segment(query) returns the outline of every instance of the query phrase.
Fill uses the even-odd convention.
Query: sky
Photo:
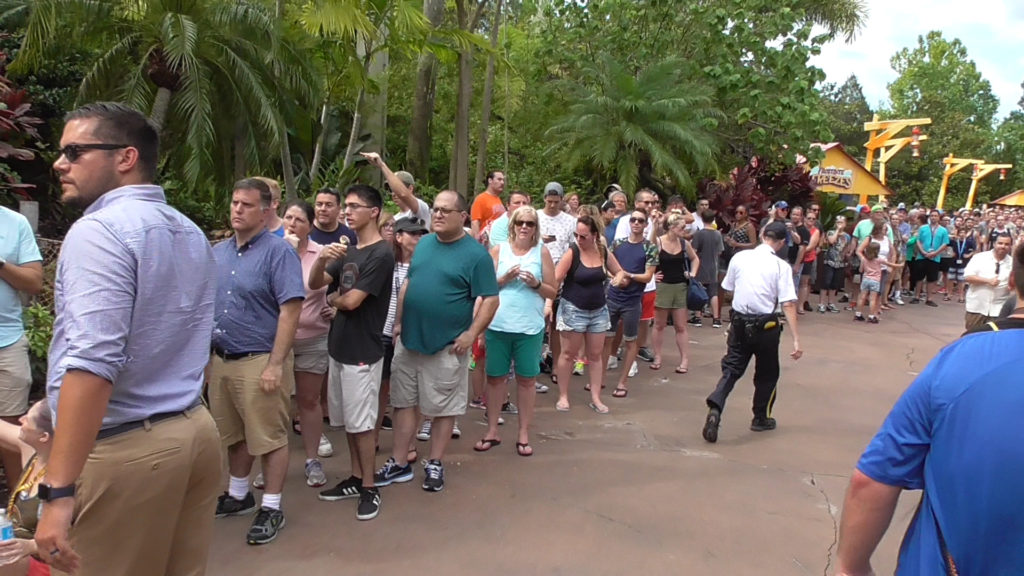
[[[850,45],[840,39],[824,46],[820,55],[812,59],[812,64],[822,69],[827,75],[827,81],[841,84],[852,74],[856,74],[863,88],[868,104],[873,108],[888,100],[888,84],[896,78],[889,61],[896,52],[905,47],[916,47],[918,37],[932,30],[939,30],[947,40],[958,38],[967,48],[968,57],[973,60],[984,78],[990,82],[994,94],[1001,102],[996,118],[1001,119],[1018,107],[1017,102],[1024,93],[1020,83],[1024,80],[1024,8],[1024,0],[866,0],[869,12],[866,25]]]

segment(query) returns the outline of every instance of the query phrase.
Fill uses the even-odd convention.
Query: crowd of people
[[[24,217],[0,208],[7,235],[0,263],[0,366],[4,380],[0,434],[19,538],[0,547],[0,563],[17,561],[18,575],[73,571],[83,574],[203,574],[213,518],[255,514],[245,540],[254,545],[272,543],[286,524],[282,501],[292,433],[301,434],[307,486],[326,487],[325,459],[336,451],[323,426],[344,430],[349,456],[348,477],[318,493],[321,501],[355,500],[358,520],[372,520],[382,508],[381,487],[413,481],[420,461],[422,490],[443,491],[448,443],[461,435],[457,418],[480,409],[488,426],[472,448],[484,453],[501,446],[505,416],[517,416],[514,454],[533,456],[530,434],[545,371],[556,388],[555,411],[570,412],[570,375],[587,375],[588,409],[602,416],[632,392],[630,382],[642,367],[663,370],[665,330],[672,332],[680,361],[671,370],[681,377],[689,372],[688,329],[729,327],[721,378],[708,398],[703,439],[715,443],[727,396],[755,358],[752,432],[773,431],[780,370],[779,347],[784,325],[793,339],[792,360],[802,358],[797,316],[815,311],[810,294],[819,292],[817,313],[838,313],[844,301],[855,319],[875,323],[910,296],[909,302],[965,299],[968,330],[993,324],[1009,295],[1013,245],[1020,246],[1020,214],[998,209],[952,214],[896,206],[858,207],[856,223],[840,216],[828,231],[820,225],[820,207],[775,202],[767,219],[754,223],[746,206],[735,207],[724,234],[706,198],[691,213],[683,199],[640,189],[630,197],[619,185],[608,185],[602,205],[589,205],[551,181],[537,200],[523,190],[505,191],[505,175],[495,170],[471,203],[453,191],[441,191],[430,205],[417,195],[414,175],[391,169],[377,153],[362,154],[382,175],[385,191],[363,184],[317,190],[312,204],[298,199],[281,206],[281,188],[271,178],[244,178],[233,185],[229,218],[232,236],[211,246],[204,232],[169,205],[155,184],[158,136],[149,120],[123,105],[97,102],[69,114],[56,164],[65,203],[85,209],[67,235],[57,268],[56,313],[45,400],[29,408],[27,353],[16,294],[42,289],[42,261]],[[228,472],[225,486],[220,463],[226,451]],[[385,193],[401,210],[388,214]],[[421,461],[417,440],[430,442]],[[392,430],[390,451],[380,431]]]

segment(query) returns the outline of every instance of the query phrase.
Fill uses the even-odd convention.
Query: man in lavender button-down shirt
[[[158,158],[158,134],[155,126],[143,115],[121,104],[95,103],[69,113],[56,163],[65,203],[86,209],[84,214],[67,233],[59,260],[55,288],[56,316],[49,360],[48,400],[55,415],[54,445],[39,491],[43,509],[35,536],[39,557],[59,571],[87,576],[121,574],[204,574],[212,528],[212,517],[221,471],[218,435],[213,419],[199,401],[210,344],[215,293],[215,261],[209,244],[195,224],[167,204],[161,187],[152,185]]]

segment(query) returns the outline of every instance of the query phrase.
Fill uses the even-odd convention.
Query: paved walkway
[[[709,445],[701,439],[705,398],[718,379],[725,332],[705,326],[690,330],[691,356],[689,375],[674,375],[677,353],[666,353],[664,369],[653,371],[644,363],[627,399],[605,399],[613,412],[602,417],[587,409],[582,377],[573,377],[571,413],[554,411],[555,394],[540,395],[532,439],[536,455],[524,459],[515,454],[514,416],[504,428],[503,445],[485,454],[473,453],[472,446],[485,430],[475,409],[460,420],[463,438],[452,442],[446,465],[446,488],[441,494],[421,491],[422,467],[414,482],[385,488],[380,517],[367,523],[355,520],[356,501],[321,503],[304,483],[298,438],[294,436],[292,464],[284,496],[287,525],[276,542],[263,547],[246,546],[243,537],[252,517],[217,520],[210,562],[210,575],[282,576],[437,574],[582,575],[645,574],[830,575],[840,506],[852,466],[899,394],[940,348],[962,332],[962,306],[944,302],[938,309],[909,305],[885,316],[879,326],[852,322],[850,313],[800,316],[804,358],[797,363],[785,358],[777,405],[778,430],[767,433],[750,433],[751,372],[740,382],[725,413],[718,444]],[[892,573],[899,541],[920,496],[906,493],[874,562],[877,574]],[[324,463],[332,484],[349,473],[342,431],[328,433],[339,452]],[[383,451],[390,446],[390,432],[382,435]],[[791,345],[788,333],[783,335],[783,351]]]

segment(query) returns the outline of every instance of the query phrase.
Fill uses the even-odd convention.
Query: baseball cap
[[[884,206],[880,204],[876,204],[869,210],[872,212],[882,212],[885,210]]]
[[[414,186],[415,182],[414,178],[412,174],[406,171],[399,171],[395,172],[395,176],[400,180],[407,186]]]
[[[898,210],[906,210],[906,204],[902,202],[900,202],[897,207]]]
[[[764,230],[764,237],[776,240],[783,240],[787,238],[787,229],[786,225],[778,221],[773,221],[766,226]]]
[[[608,198],[612,193],[617,192],[623,192],[621,186],[616,183],[612,183],[605,187],[604,192],[605,197]]]
[[[550,182],[545,185],[544,192],[545,197],[552,195],[563,196],[564,191],[562,185],[557,182]]]
[[[788,209],[789,207],[788,203],[785,201],[777,201],[773,206],[773,208],[778,209]]]
[[[858,212],[862,214],[866,214],[870,213],[871,209],[868,205],[860,205],[857,210]]]
[[[427,233],[428,231],[423,220],[417,217],[406,217],[395,220],[394,225],[394,232],[417,233]]]

